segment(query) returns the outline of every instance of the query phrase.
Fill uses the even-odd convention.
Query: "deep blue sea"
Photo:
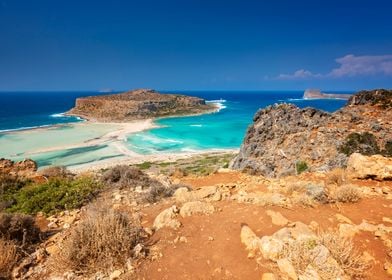
[[[125,144],[129,149],[141,154],[149,154],[167,152],[181,152],[210,149],[216,149],[239,148],[247,128],[251,124],[253,116],[259,109],[275,103],[286,102],[293,103],[300,107],[313,107],[332,112],[344,106],[345,100],[302,100],[303,91],[171,91],[171,92],[197,96],[216,103],[222,108],[218,112],[196,116],[167,118],[156,120],[157,128],[130,135],[126,140]],[[74,151],[67,150],[44,154],[28,154],[29,151],[36,150],[38,145],[43,150],[47,140],[48,146],[57,144],[62,145],[69,140],[63,138],[76,137],[70,133],[66,134],[67,127],[58,128],[56,133],[46,140],[46,134],[40,138],[35,134],[35,140],[26,141],[25,137],[32,137],[27,134],[9,135],[10,131],[42,126],[78,122],[84,121],[75,117],[67,117],[60,114],[72,108],[77,97],[101,94],[97,92],[0,92],[0,139],[4,142],[0,148],[0,156],[10,157],[14,159],[18,159],[28,156],[38,160],[46,165],[62,163],[67,158],[69,165],[94,161],[97,153],[91,153],[91,147],[79,148],[76,157]],[[100,158],[118,156],[118,151],[107,151],[101,147],[96,148],[101,148]],[[77,133],[82,139],[83,133],[96,137],[98,132],[85,132],[77,129],[73,134]],[[23,153],[17,154],[19,143],[24,146]],[[41,143],[31,143],[36,141]]]

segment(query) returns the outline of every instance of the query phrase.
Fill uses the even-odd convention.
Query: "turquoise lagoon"
[[[56,165],[70,166],[97,161],[108,158],[124,157],[123,153],[108,143],[102,143],[98,145],[86,146],[86,142],[102,136],[116,128],[109,124],[101,124],[81,123],[80,119],[64,116],[59,113],[69,110],[77,96],[93,95],[98,93],[46,93],[29,93],[28,97],[20,98],[17,94],[26,95],[25,93],[6,94],[0,93],[0,102],[7,104],[7,109],[0,112],[0,157],[10,158],[14,160],[20,160],[24,158],[31,158],[37,161],[39,166]],[[235,149],[239,148],[247,128],[252,123],[252,118],[258,109],[263,108],[274,103],[287,102],[293,103],[300,107],[314,107],[327,111],[332,112],[342,107],[346,101],[342,100],[302,100],[303,91],[266,91],[260,92],[238,91],[196,91],[180,93],[202,97],[219,105],[220,110],[214,113],[185,117],[176,117],[159,119],[154,122],[159,126],[150,130],[128,135],[123,144],[130,150],[140,154],[176,153],[214,149]],[[7,131],[20,129],[24,127],[37,127],[45,125],[57,125],[45,128],[21,131]],[[36,103],[34,109],[29,110],[28,103],[38,98],[47,102]]]

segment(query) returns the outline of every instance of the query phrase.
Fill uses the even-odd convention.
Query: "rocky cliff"
[[[76,101],[75,107],[68,112],[68,115],[76,115],[87,119],[105,122],[124,122],[139,119],[143,119],[166,116],[177,115],[196,114],[211,111],[216,108],[212,105],[208,104],[201,98],[175,94],[162,94],[153,90],[145,89],[141,89],[118,94],[104,95],[79,98]]]
[[[277,104],[258,111],[254,117],[254,123],[249,127],[239,153],[232,164],[232,168],[272,177],[276,177],[293,174],[308,169],[312,171],[319,170],[329,170],[333,168],[345,166],[347,162],[347,157],[353,153],[358,152],[366,155],[381,154],[392,157],[392,90],[375,90],[373,91],[362,91],[351,97],[346,106],[332,114],[311,108],[301,109],[291,104]]]

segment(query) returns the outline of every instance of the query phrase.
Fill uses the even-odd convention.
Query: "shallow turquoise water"
[[[127,136],[125,144],[129,149],[141,154],[168,153],[176,153],[197,150],[239,148],[247,128],[252,122],[252,118],[258,109],[279,102],[290,102],[302,107],[314,107],[331,112],[340,108],[347,102],[343,100],[305,100],[301,99],[303,92],[298,91],[272,92],[181,92],[180,93],[198,96],[210,100],[214,100],[222,106],[219,112],[197,116],[169,118],[157,120],[158,128]],[[118,157],[122,155],[116,148],[106,143],[90,147],[76,148],[71,146],[88,141],[101,136],[112,130],[112,125],[85,124],[64,124],[60,126],[42,130],[31,130],[14,133],[0,133],[0,156],[14,160],[29,158],[36,160],[40,166],[53,165],[63,165],[68,166],[86,163],[109,158]],[[29,107],[29,102],[35,98],[31,97],[25,100],[18,96],[6,111],[12,115],[0,114],[0,129],[19,129],[18,125],[23,126],[39,126],[66,122],[68,118],[50,115],[43,117],[43,112],[23,111],[13,111],[11,105]],[[51,95],[50,106],[54,104],[57,112],[63,112],[69,109],[70,104],[74,103],[75,93],[71,94],[62,93],[59,101]],[[61,147],[55,151],[44,151],[49,147]],[[41,104],[48,114],[54,112]],[[8,100],[12,97],[8,95]]]
[[[238,148],[241,144],[247,128],[252,122],[252,118],[259,108],[263,108],[274,103],[289,102],[293,103],[300,107],[315,107],[327,111],[332,112],[342,107],[347,102],[343,100],[303,100],[302,97],[303,92],[295,92],[196,92],[197,96],[201,96],[207,100],[216,100],[222,108],[219,112],[197,116],[161,119],[156,122],[161,127],[129,136],[127,140],[129,149],[142,154],[149,154],[167,152],[174,152],[189,151],[211,149],[225,149]]]

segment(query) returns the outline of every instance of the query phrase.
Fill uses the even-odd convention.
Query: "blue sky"
[[[229,90],[282,90],[314,87],[326,90],[354,90],[370,88],[392,88],[392,2],[387,0],[325,1],[303,1],[287,0],[261,1],[167,0],[163,1],[141,0],[82,1],[68,0],[0,0],[0,90],[93,90],[107,88],[122,90],[141,87],[170,90]]]

